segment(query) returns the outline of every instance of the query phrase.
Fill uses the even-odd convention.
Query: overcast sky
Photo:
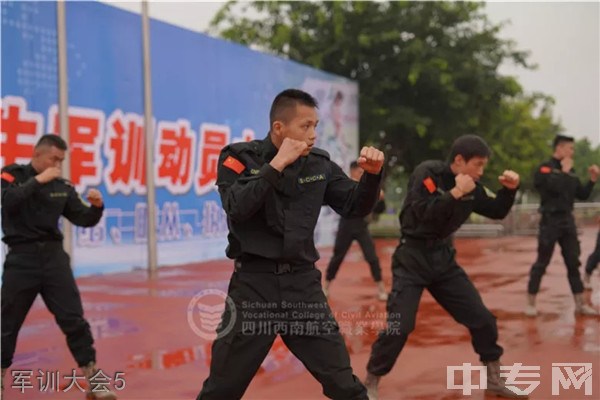
[[[489,2],[486,6],[488,15],[493,22],[510,21],[501,33],[501,37],[515,40],[519,49],[531,51],[530,61],[539,65],[538,69],[533,71],[518,69],[512,66],[504,66],[500,71],[505,74],[516,75],[527,92],[539,91],[553,96],[556,101],[554,112],[565,128],[567,134],[580,138],[587,137],[595,145],[600,145],[600,2],[575,3],[569,2]],[[174,2],[151,2],[149,8],[151,17],[202,33],[208,28],[210,21],[222,4],[218,2]],[[109,2],[114,5],[131,11],[140,12],[141,7],[139,1],[123,3]]]

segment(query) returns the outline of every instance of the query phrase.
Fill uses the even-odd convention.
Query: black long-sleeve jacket
[[[268,135],[264,140],[233,144],[225,147],[220,154],[217,183],[223,207],[228,217],[229,230],[227,256],[234,259],[250,256],[258,256],[282,262],[297,263],[312,263],[320,258],[314,244],[314,231],[322,205],[328,205],[343,217],[363,217],[371,212],[379,195],[381,176],[365,173],[360,182],[353,181],[332,161],[324,150],[313,148],[309,154],[286,167],[281,174],[269,164],[278,151]]]
[[[573,210],[574,203],[575,199],[586,200],[590,196],[595,182],[589,181],[583,186],[579,179],[574,173],[573,169],[568,173],[563,172],[560,161],[553,158],[539,166],[534,175],[534,185],[541,195],[540,213],[567,213]]]
[[[63,236],[58,226],[59,219],[61,215],[76,225],[87,227],[96,225],[102,217],[103,207],[88,206],[81,198],[73,186],[66,181],[59,178],[44,184],[39,183],[34,177],[38,174],[31,164],[24,165],[12,164],[2,169],[1,178],[1,204],[3,240],[8,246],[37,241],[63,241]]]
[[[474,191],[457,200],[450,194],[450,190],[455,186],[455,177],[448,164],[442,161],[429,160],[422,163],[416,168],[409,180],[408,193],[399,216],[402,236],[417,239],[445,239],[457,230],[468,218],[472,212],[494,219],[502,219],[508,214],[514,202],[516,191],[505,188],[500,189],[495,195],[477,181]]]

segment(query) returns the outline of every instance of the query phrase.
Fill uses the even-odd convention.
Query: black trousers
[[[586,265],[585,270],[587,274],[592,274],[593,271],[597,268],[599,263],[600,263],[600,230],[598,233],[595,247],[592,253],[588,257]]]
[[[12,363],[20,328],[37,295],[40,294],[50,312],[54,315],[56,321],[66,338],[69,349],[79,366],[84,366],[95,359],[95,351],[90,326],[84,318],[80,294],[75,282],[67,253],[63,250],[61,242],[37,242],[37,243],[12,249],[7,254],[4,265],[1,293],[1,332],[2,368],[8,368]]]
[[[229,285],[228,295],[235,305],[234,310],[227,306],[217,331],[218,335],[212,346],[210,372],[197,399],[207,400],[240,399],[268,353],[276,337],[280,335],[288,348],[305,366],[308,370],[322,385],[324,395],[333,399],[367,399],[366,390],[351,370],[349,356],[337,324],[332,315],[321,287],[321,272],[313,267],[282,274],[245,272],[243,264],[241,270],[234,272]]]
[[[542,278],[550,262],[557,242],[560,246],[563,259],[567,268],[567,274],[570,287],[573,294],[583,293],[583,285],[580,274],[579,268],[581,264],[579,259],[580,255],[580,244],[577,235],[577,230],[573,216],[566,213],[564,214],[543,214],[540,224],[538,238],[538,252],[537,259],[531,268],[528,289],[528,294],[537,294],[539,290]]]
[[[356,240],[359,244],[362,250],[365,260],[369,263],[371,274],[375,282],[380,282],[382,279],[380,263],[376,253],[373,240],[368,229],[368,225],[362,218],[341,219],[336,236],[334,247],[334,253],[328,265],[326,272],[326,280],[333,281],[353,241]]]
[[[503,353],[503,349],[497,344],[498,332],[495,316],[486,308],[478,292],[463,270],[455,261],[455,249],[449,245],[429,246],[401,244],[396,250],[392,258],[393,280],[392,291],[387,304],[388,317],[386,330],[381,331],[373,345],[367,368],[368,372],[377,376],[385,375],[391,371],[410,334],[415,328],[416,316],[422,292],[426,288],[434,298],[456,321],[469,329],[474,350],[479,354],[481,361],[497,361]]]

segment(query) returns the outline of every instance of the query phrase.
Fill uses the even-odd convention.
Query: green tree
[[[561,128],[553,122],[553,118],[550,109],[553,100],[543,95],[534,95],[530,96],[522,96],[503,100],[497,112],[493,114],[489,130],[485,136],[492,149],[493,153],[485,180],[493,189],[500,188],[496,178],[506,169],[517,171],[521,177],[521,189],[525,191],[533,191],[533,180],[534,172],[539,165],[551,155],[551,142],[555,135],[561,133]],[[535,109],[541,109],[538,113]]]
[[[408,172],[426,158],[444,158],[453,140],[462,134],[476,133],[488,140],[496,153],[489,167],[494,175],[505,168],[518,170],[525,179],[524,185],[530,185],[530,169],[560,127],[552,121],[549,98],[539,95],[524,95],[521,86],[513,77],[499,75],[498,67],[506,61],[527,68],[534,68],[527,61],[528,52],[516,50],[513,42],[499,39],[500,25],[491,24],[484,12],[484,3],[466,2],[396,2],[335,1],[319,2],[261,1],[241,4],[229,1],[212,20],[211,30],[222,37],[359,81],[360,89],[360,130],[362,143],[374,143],[384,148],[391,166],[401,165]]]

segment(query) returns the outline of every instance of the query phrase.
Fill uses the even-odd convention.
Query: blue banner
[[[156,207],[159,262],[161,266],[191,263],[224,257],[227,229],[226,220],[215,185],[218,156],[221,148],[228,143],[266,137],[269,127],[268,115],[271,101],[278,92],[289,87],[303,88],[319,99],[321,126],[317,145],[330,151],[332,158],[346,169],[358,152],[358,87],[356,83],[300,64],[250,50],[245,47],[153,20],[150,27],[154,147],[153,172],[156,184]],[[145,143],[143,132],[143,86],[141,16],[100,3],[68,2],[67,11],[70,157],[72,182],[81,194],[94,187],[104,194],[106,210],[102,220],[95,228],[75,229],[73,262],[76,275],[145,268],[147,263],[147,225]],[[44,132],[57,133],[56,3],[3,3],[2,57],[2,164],[28,161],[34,141]],[[328,208],[324,208],[316,236],[318,245],[332,244],[337,218]],[[16,122],[10,124],[16,106],[21,120],[36,122],[36,130],[28,135]],[[18,152],[12,143],[25,143]],[[13,21],[5,29],[5,21]]]

